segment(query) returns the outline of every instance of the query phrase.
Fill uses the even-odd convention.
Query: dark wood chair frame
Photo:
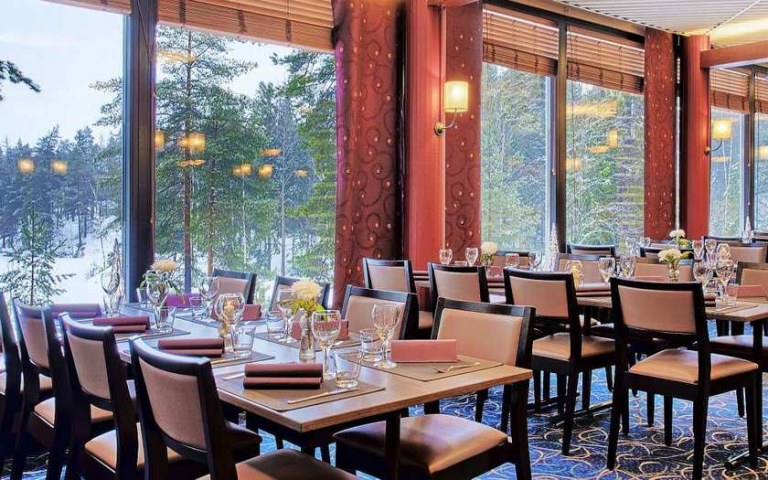
[[[603,252],[607,250],[610,252],[609,255],[606,255],[602,253],[593,253],[599,257],[605,256],[616,256],[617,250],[616,245],[588,245],[567,243],[566,247],[566,254],[572,254],[572,250],[574,249],[592,252]],[[581,255],[593,255],[591,254],[578,254]]]
[[[416,288],[412,266],[410,260],[394,260],[376,259],[365,257],[367,258],[363,258],[363,270],[365,287],[369,289],[373,289],[372,282],[370,275],[369,266],[388,267],[400,267],[405,269],[405,275],[407,276],[408,280],[409,293],[416,293]]]
[[[636,280],[613,278],[611,282],[614,321],[616,332],[616,348],[618,356],[608,447],[607,466],[611,470],[615,469],[620,420],[626,435],[629,428],[629,390],[634,389],[661,395],[667,399],[678,398],[693,402],[693,428],[694,436],[693,479],[700,479],[702,475],[704,455],[708,401],[709,397],[745,387],[747,394],[747,427],[750,462],[754,468],[757,464],[758,443],[762,435],[759,431],[759,412],[754,411],[757,404],[756,395],[762,394],[758,370],[711,381],[711,350],[709,342],[708,325],[702,289],[697,283],[673,283],[641,282]],[[693,297],[695,312],[695,334],[651,330],[629,327],[624,321],[619,290],[621,286],[658,291],[690,292]],[[660,338],[669,342],[671,346],[685,346],[696,342],[698,353],[698,382],[691,384],[629,373],[629,344],[636,338],[650,340]],[[670,422],[665,421],[665,443],[671,440],[671,423],[672,409],[665,408],[665,416],[669,417]]]
[[[277,299],[277,295],[280,289],[280,286],[291,286],[301,279],[299,278],[290,277],[284,276],[276,276],[268,311],[273,311]],[[330,289],[330,283],[326,282],[317,282],[322,288],[322,293],[320,299],[321,304],[327,309],[329,307],[328,300]]]
[[[568,318],[545,317],[536,314],[534,326],[545,333],[562,332],[565,326],[569,332],[570,359],[562,360],[532,355],[532,368],[534,372],[534,409],[538,410],[540,406],[539,385],[537,372],[549,372],[557,374],[558,392],[558,411],[563,413],[563,433],[562,454],[569,455],[574,422],[579,373],[582,377],[582,404],[585,411],[590,411],[591,383],[591,370],[612,367],[617,362],[614,352],[587,358],[582,358],[582,336],[588,335],[582,328],[573,277],[569,272],[532,272],[516,269],[504,269],[504,277],[506,304],[515,305],[515,300],[512,291],[510,277],[515,277],[534,280],[558,282],[564,282],[566,290]]]
[[[0,471],[4,466],[6,458],[13,455],[19,433],[18,426],[23,404],[21,348],[12,317],[7,305],[4,292],[0,289],[0,328],[2,332],[2,341],[5,370],[5,391],[0,396],[0,439]]]
[[[246,290],[247,294],[245,300],[247,304],[253,304],[257,277],[257,273],[250,273],[226,270],[218,268],[214,268],[212,276],[217,277],[229,278],[245,280],[247,281],[247,285]]]
[[[438,291],[434,271],[444,271],[458,273],[477,273],[478,277],[481,302],[489,303],[490,299],[486,271],[484,266],[450,266],[433,263],[428,263],[431,305],[437,305],[437,299],[441,296]]]

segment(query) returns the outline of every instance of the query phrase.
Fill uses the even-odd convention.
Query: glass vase
[[[680,276],[679,266],[675,264],[670,263],[669,265],[668,263],[668,271],[669,279],[671,283],[678,283],[679,281],[679,274]]]

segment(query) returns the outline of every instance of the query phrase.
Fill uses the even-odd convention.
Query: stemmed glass
[[[717,245],[717,241],[714,239],[705,239],[704,242],[704,246],[706,253],[707,261],[713,264],[715,260],[714,256]]]
[[[601,276],[604,283],[609,283],[610,279],[615,272],[616,263],[614,257],[600,257],[598,263],[598,265]]]
[[[541,252],[537,251],[530,251],[529,254],[529,262],[531,270],[536,271],[538,270],[541,264],[542,260],[542,256]]]
[[[467,262],[469,266],[474,266],[477,260],[479,255],[479,251],[477,247],[467,247],[465,250],[465,257]]]
[[[692,242],[692,246],[694,254],[694,259],[698,260],[702,259],[702,256],[704,252],[704,243],[700,240],[693,240]]]
[[[327,380],[335,378],[335,374],[330,356],[330,351],[339,335],[341,324],[341,316],[339,311],[333,310],[318,312],[313,312],[311,320],[311,331],[324,354],[323,373],[323,378]]]
[[[735,264],[732,259],[726,258],[722,258],[717,261],[715,268],[718,278],[722,285],[724,290],[727,285],[735,269]]]
[[[277,293],[277,297],[275,301],[275,306],[280,312],[284,322],[285,328],[285,336],[281,341],[282,343],[291,344],[298,342],[291,334],[292,324],[292,303],[296,300],[297,296],[291,289],[280,289]]]
[[[449,248],[445,248],[447,249],[440,249],[439,252],[439,259],[441,264],[444,265],[450,265],[451,262],[453,257],[453,253],[451,249]]]
[[[114,307],[116,302],[115,295],[120,286],[121,280],[120,273],[113,269],[109,269],[102,272],[100,279],[102,288],[107,296],[107,300],[105,303],[106,315],[111,317],[118,313]]]
[[[723,259],[731,259],[731,251],[730,246],[726,243],[721,243],[716,246],[717,258],[718,262]]]
[[[161,310],[170,292],[170,286],[167,281],[157,278],[153,278],[148,280],[146,288],[147,296],[155,315],[156,323],[156,328],[161,315]]]
[[[390,344],[399,320],[399,309],[396,305],[390,304],[375,304],[372,311],[373,323],[375,329],[378,336],[382,341],[384,354],[382,360],[374,364],[376,366],[380,368],[389,369],[396,367],[396,363],[392,361],[391,356]]]
[[[633,278],[634,274],[636,263],[635,257],[631,255],[622,255],[619,260],[619,268],[621,277],[626,278]]]
[[[641,246],[647,248],[651,246],[652,241],[650,237],[642,237],[640,241],[641,243],[640,247]]]
[[[205,316],[212,322],[216,321],[212,317],[212,303],[218,292],[219,288],[219,278],[214,276],[204,276],[201,281],[199,289],[200,296],[205,305]]]
[[[505,267],[515,268],[519,267],[520,257],[518,253],[507,253],[505,256],[504,264],[505,262]]]
[[[225,340],[225,350],[231,354],[234,350],[232,334],[234,329],[233,327],[241,320],[244,308],[245,302],[243,295],[238,293],[225,293],[218,296],[216,300],[215,309],[217,317],[221,323],[219,330],[221,335]]]
[[[702,288],[706,288],[706,286],[713,277],[713,271],[710,265],[706,262],[700,259],[694,262],[692,270],[693,275],[696,281],[700,282],[702,284]]]

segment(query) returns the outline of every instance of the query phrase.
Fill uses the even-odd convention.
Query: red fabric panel
[[[665,238],[675,226],[675,211],[676,103],[676,70],[674,50],[673,35],[664,31],[648,28],[646,32],[645,43],[645,190],[644,224],[645,236],[656,239]]]
[[[399,153],[399,88],[401,76],[400,33],[401,0],[333,0],[337,89],[337,169],[336,230],[334,284],[334,306],[338,308],[343,301],[345,288],[349,284],[362,285],[362,257],[395,258],[401,256],[398,175]]]
[[[483,52],[482,38],[483,18],[483,9],[481,3],[477,3],[458,8],[447,8],[446,31],[446,81],[461,80],[469,82],[469,110],[460,117],[455,128],[447,132],[445,140],[446,168],[445,209],[446,213],[445,240],[446,246],[454,250],[454,258],[463,259],[465,247],[478,246],[480,242],[481,186],[480,163],[481,135],[480,115],[481,107],[481,83]]]

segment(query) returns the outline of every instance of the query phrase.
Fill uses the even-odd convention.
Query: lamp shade
[[[466,112],[468,109],[468,82],[464,81],[450,81],[445,83],[444,98],[444,110],[448,112]]]
[[[724,140],[732,138],[733,130],[732,122],[729,120],[716,120],[712,122],[712,140]]]

